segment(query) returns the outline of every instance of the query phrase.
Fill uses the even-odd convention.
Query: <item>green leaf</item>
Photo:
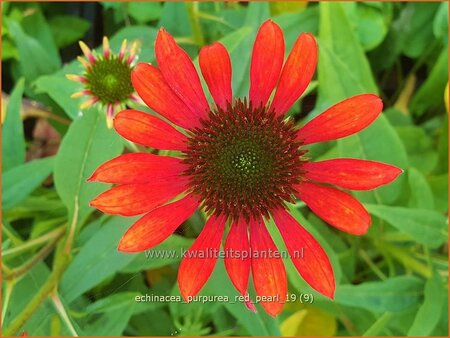
[[[128,10],[128,14],[140,24],[159,19],[161,15],[162,9],[162,5],[158,2],[129,2],[125,4]]]
[[[1,53],[2,61],[6,61],[10,59],[15,59],[17,60],[19,56],[18,53],[17,49],[11,40],[10,36],[5,36],[4,38],[2,35],[2,51]]]
[[[423,128],[411,125],[412,126],[404,126],[395,128],[399,137],[400,137],[408,155],[410,165],[418,169],[424,174],[429,174],[436,166],[438,157],[433,145],[432,139],[427,134]]]
[[[382,113],[370,126],[356,134],[337,141],[341,157],[347,157],[356,158],[379,161],[396,166],[403,169],[408,168],[408,161],[405,149],[400,139],[395,130]],[[399,198],[405,185],[406,177],[402,175],[393,182],[370,192],[355,192],[355,195],[362,200],[386,204],[392,204]]]
[[[47,158],[35,160],[16,167],[2,174],[2,180],[3,184],[2,191],[2,206],[3,210],[7,210],[17,205],[21,202],[30,194],[52,173],[54,161],[54,157],[49,157]]]
[[[120,308],[113,309],[104,314],[99,317],[95,316],[96,320],[92,323],[89,323],[83,327],[83,335],[90,336],[121,336],[123,332],[127,326],[130,319],[133,314],[136,303],[132,303],[130,304],[123,304]]]
[[[416,58],[423,54],[433,40],[433,27],[432,23],[440,3],[415,2],[417,3],[407,3],[405,8],[402,12],[401,23],[403,26],[404,31],[401,37],[402,50],[405,55],[412,58]]]
[[[80,101],[72,98],[70,96],[81,89],[81,85],[67,79],[65,75],[68,74],[76,74],[82,72],[82,66],[76,61],[74,61],[57,72],[51,75],[40,76],[34,83],[36,93],[39,94],[45,93],[60,106],[69,117],[74,120],[79,116],[80,111],[79,107]]]
[[[8,25],[11,35],[15,42],[19,55],[19,67],[21,74],[25,77],[27,84],[31,84],[38,76],[52,73],[60,67],[60,63],[56,61],[43,45],[42,46],[38,40],[26,34],[17,22],[10,20]]]
[[[391,320],[393,315],[389,312],[385,312],[384,314],[377,319],[369,329],[364,332],[363,336],[375,336],[379,334],[384,330]]]
[[[249,73],[252,48],[256,33],[261,24],[269,15],[269,7],[267,2],[250,2],[247,11],[244,26],[251,28],[251,33],[244,39],[241,42],[234,51],[230,52],[230,56],[233,67],[233,74],[232,81],[233,95],[236,97],[243,97],[248,95],[249,87]]]
[[[342,4],[329,2],[320,2],[319,51],[318,77],[319,85],[319,103],[317,104],[321,109],[329,107],[330,105],[354,95],[362,93],[377,93],[378,90],[373,78],[369,64],[362,48],[357,39],[350,22],[343,9]]]
[[[66,47],[70,45],[83,37],[90,28],[90,22],[84,19],[78,17],[66,15],[58,15],[50,17],[49,23],[56,45],[60,48]]]
[[[21,116],[22,97],[24,89],[24,79],[22,78],[16,84],[9,98],[2,130],[2,172],[7,171],[15,167],[24,163],[25,159],[25,151],[26,147],[25,143],[23,127]],[[1,114],[5,114],[3,110]]]
[[[448,113],[443,119],[442,123],[442,127],[439,131],[439,137],[437,149],[438,153],[438,162],[434,171],[434,173],[441,174],[448,173],[449,153],[449,141],[448,143],[449,138],[448,129],[449,128]]]
[[[356,33],[359,41],[364,49],[365,50],[371,50],[379,45],[383,40],[387,34],[389,21],[392,14],[392,3],[381,3],[381,6],[373,6],[369,3],[359,2],[346,2],[342,4],[345,11],[351,22],[354,23]]]
[[[449,7],[448,2],[442,2],[435,16],[433,23],[433,31],[434,35],[438,38],[442,38],[443,43],[448,46],[448,19]]]
[[[389,311],[392,312],[399,312],[410,308],[419,304],[422,294],[423,286],[423,282],[418,278],[410,276],[399,276],[390,278],[383,281],[370,282],[366,282],[359,285],[342,285],[337,288],[335,296],[335,301],[341,304],[369,310],[378,313]]]
[[[158,336],[172,336],[179,335],[179,331],[175,327],[173,320],[169,314],[169,313],[163,310],[158,309],[156,310],[151,310],[145,313],[138,314],[133,316],[129,324],[136,330],[136,335],[141,336],[148,336],[151,332],[151,335]]]
[[[90,304],[86,308],[86,312],[90,314],[94,314],[105,313],[119,309],[125,306],[132,306],[135,302],[135,297],[141,294],[137,292],[118,292],[120,293],[115,293],[109,296],[96,301]]]
[[[54,176],[56,189],[63,202],[67,207],[69,214],[69,222],[83,223],[85,219],[93,210],[89,205],[89,201],[105,189],[101,183],[87,182],[87,180],[98,166],[104,162],[120,154],[123,148],[121,139],[114,131],[107,128],[104,115],[100,113],[95,109],[91,109],[72,123],[60,146],[56,159]]]
[[[136,255],[119,252],[117,248],[120,239],[128,228],[136,218],[129,218],[115,217],[101,225],[101,227],[81,248],[65,272],[61,281],[61,293],[69,304],[71,302],[84,293],[97,285],[125,267],[134,259]]]
[[[319,12],[318,7],[314,6],[310,6],[301,12],[291,13],[286,13],[273,17],[273,20],[280,26],[283,31],[286,47],[286,54],[291,50],[293,45],[297,39],[299,35],[303,32],[309,32],[317,36],[318,29],[319,17]]]
[[[411,192],[411,196],[409,204],[411,208],[425,209],[434,210],[434,200],[433,193],[426,179],[421,172],[416,169],[412,167],[408,171],[408,179]]]
[[[437,212],[429,210],[404,208],[405,207],[395,207],[379,205],[374,205],[366,204],[365,206],[370,213],[387,222],[405,234],[408,234],[412,240],[435,249],[447,241],[446,228],[447,230],[446,218],[441,214]]]
[[[301,12],[304,11],[308,4],[308,2],[306,1],[280,1],[276,2],[271,2],[270,5],[270,10],[272,15],[274,15],[286,13],[295,12],[296,14]]]
[[[53,37],[51,29],[40,9],[34,9],[31,11],[31,15],[24,15],[21,25],[25,33],[31,37],[37,40],[44,49],[51,59],[53,64],[58,67],[62,66],[61,65],[61,61],[58,50]]]
[[[433,192],[435,202],[436,206],[436,210],[442,213],[448,213],[448,185],[449,187],[448,178],[448,173],[429,177],[428,181]]]
[[[381,71],[390,69],[398,59],[398,58],[401,53],[401,38],[403,33],[395,21],[389,28],[388,32],[382,43],[368,53],[368,57],[371,65],[372,70],[376,73]]]
[[[130,26],[122,29],[112,36],[110,40],[111,49],[117,54],[124,39],[127,39],[128,43],[132,43],[133,41],[137,41],[140,43],[139,47],[139,62],[149,62],[154,60],[154,42],[156,38],[157,33],[157,29],[153,27],[143,26]]]
[[[187,8],[186,2],[172,2],[164,2],[160,20],[157,26],[159,27],[163,27],[174,36],[183,37],[189,36],[192,34],[192,30]]]
[[[410,105],[410,109],[413,114],[419,116],[431,111],[444,111],[444,92],[448,79],[448,52],[447,48],[444,48],[436,62],[434,64],[429,75],[424,83],[412,98]]]
[[[429,336],[439,321],[443,308],[445,291],[443,285],[442,279],[437,271],[434,271],[431,277],[427,281],[425,285],[424,300],[417,313],[414,321],[408,332],[408,336]]]

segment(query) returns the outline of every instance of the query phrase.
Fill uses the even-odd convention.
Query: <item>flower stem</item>
[[[361,249],[360,251],[359,249],[359,254],[363,260],[367,263],[369,267],[375,274],[376,276],[382,280],[384,280],[387,278],[386,276],[372,260],[367,253],[367,252]]]
[[[55,256],[55,260],[53,264],[53,270],[47,280],[42,286],[38,292],[23,310],[11,323],[3,332],[4,336],[12,336],[16,334],[23,325],[29,319],[42,303],[56,288],[63,273],[69,264],[71,259],[70,255],[65,254],[63,250],[64,241],[61,241],[56,248]]]
[[[71,259],[71,255],[64,252],[64,247],[65,241],[60,241],[56,249],[53,269],[49,277],[36,294],[22,311],[10,324],[3,333],[4,336],[14,336],[19,330],[38,308],[56,288],[63,273],[67,267]]]
[[[2,232],[4,232],[6,236],[10,239],[13,245],[19,245],[24,242],[23,241],[20,237],[18,237],[11,229],[10,230],[8,225],[2,223],[1,225],[2,229]]]
[[[192,28],[194,37],[194,41],[195,39],[197,45],[201,47],[205,44],[204,38],[200,24],[199,17],[199,6],[198,2],[187,3],[188,9],[189,18]]]
[[[78,337],[78,335],[74,327],[71,322],[63,304],[62,303],[60,298],[56,290],[52,293],[51,297],[55,307],[59,314],[61,318],[64,322],[72,335],[72,336],[77,337]]]
[[[63,225],[49,232],[42,236],[29,241],[18,246],[4,251],[2,255],[3,259],[10,258],[28,250],[36,247],[43,243],[54,240],[54,239],[58,239],[65,233],[67,225]]]
[[[420,262],[412,257],[410,253],[404,251],[404,250],[385,244],[384,249],[395,259],[401,263],[407,268],[425,277],[425,278],[429,278],[432,274],[430,267]]]
[[[2,312],[1,319],[2,323],[4,323],[4,319],[6,315],[8,307],[10,300],[11,295],[15,284],[15,281],[14,280],[10,280],[5,282],[6,286],[5,285],[4,300],[2,307]]]
[[[57,242],[59,238],[57,237],[50,242],[45,246],[34,256],[22,265],[18,267],[13,269],[6,273],[5,279],[12,280],[16,279],[30,270],[39,262],[45,258],[50,253]]]
[[[78,221],[79,205],[78,200],[78,196],[79,195],[75,196],[74,211],[73,217],[71,222],[70,225],[68,234],[67,239],[65,242],[64,253],[69,254],[72,247],[73,242],[75,235],[76,230]]]

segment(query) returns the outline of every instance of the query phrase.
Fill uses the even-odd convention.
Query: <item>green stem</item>
[[[52,300],[56,309],[58,312],[61,318],[66,325],[73,337],[78,337],[78,335],[73,325],[72,324],[66,311],[56,290],[52,295]]]
[[[197,13],[198,17],[203,19],[215,22],[222,24],[227,27],[232,29],[236,29],[236,27],[235,27],[227,22],[227,21],[220,17],[203,12],[199,11]]]
[[[379,278],[384,281],[387,277],[386,276],[378,267],[372,260],[369,256],[363,249],[359,250],[359,254],[363,260],[367,263],[370,268],[377,276]]]
[[[386,312],[381,316],[379,317],[369,329],[365,332],[364,332],[362,336],[375,336],[379,335],[382,330],[385,329],[392,317],[392,313],[388,312]]]
[[[404,251],[398,248],[385,244],[384,247],[389,254],[395,259],[401,263],[407,268],[425,277],[425,278],[429,278],[432,274],[431,269],[426,265],[418,261],[412,257],[410,253]]]
[[[130,141],[126,141],[126,142],[125,146],[133,152],[140,152],[142,151],[138,148],[136,144]]]
[[[341,307],[338,303],[334,303],[334,305],[337,310],[339,319],[343,325],[351,335],[357,336],[358,334],[357,330],[355,326],[350,319],[344,312]]]
[[[14,232],[10,230],[8,226],[2,223],[1,226],[2,228],[2,232],[4,232],[6,236],[10,239],[13,245],[17,246],[23,243],[23,240],[19,237],[13,233]]]
[[[202,47],[205,43],[203,33],[200,25],[199,16],[199,6],[198,2],[187,3],[189,18],[192,27],[194,39],[195,40],[197,45]]]
[[[9,267],[4,263],[2,263],[2,269],[5,274],[9,274],[12,273],[13,269],[12,269]]]
[[[42,244],[54,239],[58,239],[65,233],[66,229],[66,225],[62,225],[64,226],[59,227],[54,230],[49,232],[42,236],[29,241],[21,245],[4,251],[2,255],[3,259],[10,258],[15,256],[30,249],[32,249]]]
[[[58,246],[55,253],[55,258],[53,266],[53,270],[46,282],[42,286],[38,292],[21,312],[11,323],[5,330],[3,333],[4,336],[14,336],[37,309],[57,287],[58,283],[69,263],[71,259],[70,255],[66,254],[63,250],[64,241],[61,241]]]
[[[10,299],[15,283],[16,282],[14,280],[6,281],[5,291],[3,297],[4,295],[4,300],[2,310],[1,320],[3,324],[4,323],[4,319],[6,315]]]
[[[30,270],[39,262],[45,258],[50,253],[57,242],[59,238],[57,237],[52,241],[50,242],[44,247],[34,256],[22,265],[7,272],[5,277],[7,280],[11,280],[16,279]]]
[[[78,194],[74,199],[74,211],[72,220],[69,227],[69,230],[67,238],[64,249],[64,253],[68,255],[69,255],[71,250],[74,239],[78,221],[79,206],[78,199]]]

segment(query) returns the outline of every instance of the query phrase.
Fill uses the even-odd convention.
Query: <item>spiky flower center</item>
[[[128,99],[134,90],[131,81],[131,71],[132,69],[126,60],[120,59],[113,54],[110,58],[102,57],[97,60],[86,73],[87,83],[87,87],[92,93],[96,97],[103,103],[108,104],[122,103],[128,100]]]
[[[190,177],[191,189],[201,200],[205,211],[217,214],[224,214],[235,220],[242,217],[246,219],[264,216],[268,217],[269,211],[284,204],[293,201],[294,185],[300,181],[304,151],[300,147],[302,143],[296,140],[296,131],[292,121],[285,121],[282,116],[277,116],[265,107],[254,108],[245,101],[239,100],[225,110],[219,109],[209,113],[208,119],[201,121],[202,126],[190,131],[188,148],[185,152],[184,161],[189,167],[185,174]]]

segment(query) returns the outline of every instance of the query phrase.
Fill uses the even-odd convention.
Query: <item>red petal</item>
[[[282,66],[283,66],[285,47],[283,33],[279,26],[271,20],[268,20],[261,25],[259,30],[253,47],[252,58],[250,68],[250,89],[249,96],[253,106],[265,105],[279,79]]]
[[[186,52],[178,46],[173,37],[167,32],[161,28],[156,38],[155,49],[156,58],[161,71],[166,81],[172,89],[187,106],[200,117],[206,117],[210,109],[204,94],[198,74],[191,60]]]
[[[211,45],[203,47],[200,51],[199,56],[199,64],[204,78],[208,86],[210,92],[216,104],[224,110],[227,108],[227,103],[232,103],[232,86],[231,88],[232,70],[231,63],[229,55],[225,47],[220,43],[217,42]]]
[[[295,186],[298,192],[297,196],[318,216],[331,225],[343,231],[357,235],[361,235],[366,233],[371,223],[371,217],[361,203],[349,194],[337,189],[308,182],[304,182]]]
[[[178,150],[182,151],[186,149],[186,144],[187,138],[173,127],[159,118],[146,113],[134,110],[125,110],[116,115],[114,122],[114,127],[119,134],[125,138],[133,142],[154,148],[168,150]]]
[[[241,219],[240,220],[232,224],[225,243],[225,254],[224,263],[229,276],[233,284],[242,295],[246,295],[250,270],[250,265],[251,261],[250,256],[250,247],[249,243],[246,222]]]
[[[165,205],[153,210],[133,224],[127,231],[122,238],[119,244],[118,250],[125,252],[137,252],[149,249],[161,243],[168,237],[186,220],[193,214],[199,205],[198,200],[191,194],[179,200],[170,204]]]
[[[334,298],[335,284],[333,269],[327,255],[315,238],[309,233],[285,210],[280,208],[272,212],[272,215],[276,224],[279,229],[287,248],[292,261],[300,274],[309,285],[322,294],[332,299]]]
[[[172,90],[165,80],[159,69],[149,64],[143,63],[139,63],[136,68],[132,71],[131,78],[134,87],[139,95],[146,104],[149,107],[172,122],[184,128],[191,129],[199,125],[198,115],[196,119],[196,111],[192,112]]]
[[[100,210],[105,213],[112,214],[117,214],[127,216],[132,216],[142,214],[150,211],[161,205],[185,191],[188,183],[187,177],[179,177],[181,176],[167,179],[159,179],[152,183],[134,184],[127,184],[114,187],[104,192],[91,201],[90,205]]]
[[[189,296],[195,296],[202,288],[212,273],[217,260],[220,247],[226,219],[224,216],[215,217],[213,215],[206,223],[203,229],[198,237],[185,255],[180,265],[178,275],[178,283],[181,294],[186,301]]]
[[[287,288],[287,280],[286,273],[282,259],[264,224],[261,220],[250,220],[250,244],[252,252],[252,258],[251,263],[253,280],[256,292],[261,299],[261,304],[271,316],[275,316],[280,313],[286,300]]]
[[[173,157],[156,155],[147,153],[128,153],[117,157],[100,165],[87,181],[96,181],[105,183],[124,184],[150,183],[155,180],[167,178],[181,175],[185,169],[181,160]]]
[[[371,94],[362,94],[347,99],[338,103],[319,115],[309,122],[298,131],[298,139],[303,140],[304,144],[308,144],[338,139],[355,133],[365,128],[373,122],[378,117],[382,110],[383,106],[382,100],[378,96]]]
[[[283,68],[274,98],[271,106],[277,114],[285,114],[290,108],[301,96],[309,84],[314,74],[317,63],[317,44],[313,35],[306,33],[302,33],[297,39],[289,55]]]
[[[305,177],[316,181],[336,185],[347,189],[358,190],[368,190],[373,189],[391,182],[403,172],[400,168],[380,162],[355,159],[334,159],[318,162],[310,162],[303,165],[302,169],[306,170]]]

